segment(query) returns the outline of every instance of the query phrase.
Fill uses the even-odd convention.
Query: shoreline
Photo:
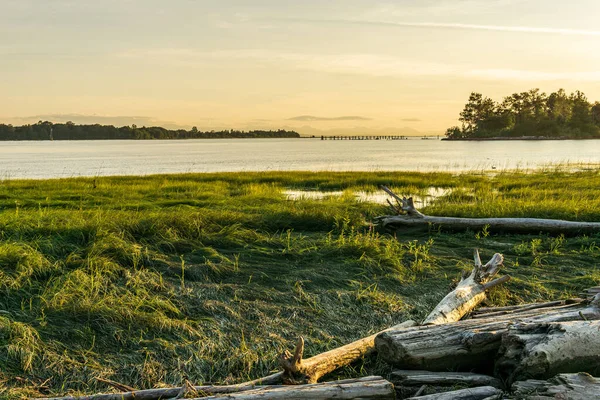
[[[600,139],[600,137],[583,137],[579,138],[562,136],[560,137],[534,136],[522,136],[516,137],[500,136],[498,137],[470,138],[442,138],[441,141],[513,141],[536,140],[553,140],[557,141],[562,140],[596,140]]]

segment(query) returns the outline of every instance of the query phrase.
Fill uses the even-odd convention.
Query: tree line
[[[502,137],[540,136],[552,138],[595,138],[600,137],[600,102],[591,103],[582,91],[576,91],[570,94],[561,89],[548,95],[538,89],[532,89],[526,92],[516,93],[504,98],[502,102],[497,102],[479,93],[472,92],[459,118],[462,125],[448,128],[445,135],[451,139]]]
[[[160,127],[137,127],[136,125],[119,127],[98,124],[84,125],[75,124],[71,122],[61,123],[54,123],[47,121],[40,121],[35,124],[16,126],[8,124],[0,124],[0,140],[104,140],[127,139],[141,140],[150,139],[205,139],[228,138],[296,138],[300,136],[297,132],[284,130],[259,130],[243,131],[239,130],[205,131],[199,131],[195,126],[190,130],[179,129],[173,130]]]

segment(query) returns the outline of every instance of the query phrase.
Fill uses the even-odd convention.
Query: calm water
[[[384,170],[456,171],[467,170],[522,168],[535,168],[553,163],[577,162],[600,163],[600,140],[574,141],[514,141],[492,142],[450,142],[434,140],[371,141],[322,141],[318,139],[217,139],[209,140],[129,141],[86,141],[0,142],[0,178],[4,179],[146,174],[192,172],[295,170],[321,170],[330,171],[353,170],[373,171]]]

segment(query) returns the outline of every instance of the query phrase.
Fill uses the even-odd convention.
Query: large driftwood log
[[[399,197],[385,186],[381,188],[392,196],[397,201],[397,207],[390,203],[393,210],[401,215],[382,216],[376,219],[381,226],[389,228],[412,227],[428,227],[432,225],[450,229],[463,230],[468,229],[479,230],[487,227],[495,231],[526,232],[572,233],[595,232],[600,232],[600,222],[583,222],[533,218],[473,218],[451,217],[440,217],[424,215],[415,208],[412,197]]]
[[[486,291],[493,287],[510,279],[507,275],[492,281],[491,278],[496,275],[502,265],[503,257],[500,253],[496,253],[489,262],[482,266],[482,264],[478,250],[474,250],[474,261],[475,265],[470,275],[464,278],[458,283],[457,287],[444,298],[428,316],[423,323],[423,325],[435,325],[458,321],[486,298]]]
[[[304,348],[304,339],[300,337],[293,355],[288,350],[283,354],[280,361],[284,370],[283,375],[284,382],[290,384],[315,383],[323,376],[343,366],[348,365],[355,361],[360,359],[373,352],[375,348],[375,338],[380,332],[365,338],[363,338],[351,343],[307,359],[302,359]],[[416,322],[410,320],[388,329],[401,330],[415,326]]]
[[[208,385],[200,386],[185,387],[163,388],[140,390],[118,393],[97,394],[84,396],[69,396],[50,398],[39,398],[31,400],[152,400],[171,399],[175,398],[181,394],[190,393],[195,393],[206,396],[217,394],[226,394],[258,389],[269,386],[258,386],[251,384],[241,384],[239,385],[217,386]]]
[[[497,252],[487,264],[482,265],[478,251],[474,251],[475,266],[471,274],[460,282],[456,288],[441,301],[425,320],[423,324],[432,325],[443,324],[460,320],[463,316],[474,309],[486,296],[485,291],[505,281],[509,278],[504,277],[493,280],[490,279],[498,272],[504,258]],[[378,333],[333,350],[318,355],[307,359],[303,359],[304,341],[300,338],[293,354],[287,351],[281,356],[281,364],[284,371],[283,380],[287,384],[315,383],[322,376],[366,356],[375,349],[375,339],[382,331]],[[416,324],[410,320],[409,324],[402,324],[384,331],[403,329]]]
[[[586,373],[578,373],[574,374],[560,374],[553,378],[547,381],[541,380],[528,380],[515,382],[512,386],[513,393],[516,399],[533,398],[540,400],[545,399],[551,400],[558,399],[583,400],[600,399],[600,379],[592,376]]]
[[[217,386],[192,386],[188,388],[150,389],[123,393],[105,394],[99,394],[88,396],[74,397],[70,396],[55,398],[45,398],[37,400],[145,400],[172,399],[180,397],[210,399],[263,399],[267,398],[272,399],[352,399],[356,398],[367,399],[375,398],[388,399],[394,399],[394,391],[393,384],[376,376],[352,379],[329,382],[321,384],[294,386],[268,385],[260,386],[241,384],[243,385]]]
[[[485,386],[490,386],[498,388],[502,387],[500,380],[491,376],[472,373],[470,372],[437,372],[414,370],[397,370],[392,372],[389,379],[395,386],[398,393],[404,398],[415,396],[419,396],[419,390],[436,393],[447,392],[461,388],[465,388]]]
[[[502,394],[502,390],[491,386],[482,386],[480,387],[470,388],[451,391],[409,398],[408,400],[486,400],[490,398],[496,399]]]
[[[520,323],[510,327],[503,337],[496,365],[496,375],[505,378],[509,383],[521,379],[536,378],[547,379],[558,373],[568,373],[581,372],[600,373],[600,320],[551,323]]]
[[[253,390],[225,395],[206,397],[202,399],[207,400],[228,399],[245,400],[269,399],[271,400],[316,400],[345,399],[349,400],[356,399],[395,399],[395,392],[393,384],[380,377],[368,377],[364,378],[315,384],[272,387],[263,387],[258,390]]]
[[[595,303],[587,305],[583,304],[579,307],[574,307],[570,305],[530,310],[520,313],[518,317],[509,314],[497,316],[493,318],[469,319],[442,325],[422,326],[400,330],[392,330],[384,332],[376,337],[375,342],[378,353],[386,361],[401,368],[420,369],[435,371],[456,370],[488,370],[492,368],[493,359],[501,344],[502,335],[508,331],[509,326],[518,321],[531,322],[552,322],[596,320],[600,320],[600,310]]]

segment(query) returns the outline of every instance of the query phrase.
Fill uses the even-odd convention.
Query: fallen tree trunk
[[[39,398],[31,400],[152,400],[171,399],[175,398],[187,389],[187,393],[197,393],[201,395],[225,394],[257,389],[256,385],[239,384],[241,385],[215,386],[210,385],[198,386],[193,386],[190,388],[181,387],[138,390],[119,393],[98,394],[83,396],[69,396],[50,398]]]
[[[502,390],[491,386],[481,386],[483,387],[478,387],[433,394],[409,398],[408,400],[485,400],[489,398],[498,398],[498,396],[502,394]]]
[[[560,374],[549,380],[528,380],[515,382],[512,386],[514,396],[518,399],[528,398],[530,396],[540,400],[545,399],[556,399],[587,400],[600,398],[600,379],[592,376],[586,373],[577,373],[575,374]]]
[[[503,256],[497,252],[488,263],[482,265],[479,253],[476,249],[474,252],[474,261],[475,265],[471,273],[468,277],[463,277],[454,290],[447,295],[443,299],[428,316],[423,323],[423,325],[438,325],[457,321],[473,309],[486,298],[486,291],[493,287],[505,282],[510,278],[506,276],[491,281],[491,278],[496,275],[502,265]]]
[[[517,321],[536,322],[556,322],[571,321],[600,320],[600,308],[594,303],[587,306],[583,305],[578,308],[567,306],[549,308],[535,309],[523,312],[517,317],[513,315],[501,315],[494,318],[470,319],[448,324],[431,326],[422,326],[400,330],[391,330],[378,335],[375,340],[377,350],[382,359],[387,362],[402,368],[419,369],[435,371],[456,370],[490,370],[493,366],[493,359],[501,344],[502,335],[508,331],[509,326]]]
[[[548,323],[520,323],[510,327],[503,337],[496,366],[496,375],[505,378],[509,383],[520,379],[535,378],[549,378],[558,373],[566,373],[581,372],[600,373],[600,321],[576,321],[572,322]]]
[[[314,384],[271,387],[266,386],[259,389],[226,395],[203,397],[204,400],[228,399],[245,400],[269,399],[272,400],[292,400],[311,399],[318,400],[341,399],[351,400],[354,399],[395,399],[395,392],[393,384],[380,377],[367,377],[363,378]]]
[[[316,383],[322,376],[366,356],[374,351],[375,347],[375,337],[384,331],[383,331],[370,336],[332,350],[317,355],[307,359],[302,359],[304,348],[304,339],[300,337],[293,356],[288,350],[283,354],[280,361],[284,370],[283,375],[284,382],[288,384]],[[416,322],[410,320],[389,329],[400,330],[415,326]]]
[[[390,381],[396,386],[396,391],[400,393],[403,399],[411,396],[418,397],[418,392],[421,388],[425,389],[429,392],[440,393],[455,390],[458,388],[465,388],[485,386],[490,386],[500,388],[502,385],[499,379],[486,375],[477,374],[469,372],[436,372],[416,370],[399,370],[391,372]]]
[[[293,355],[288,350],[281,356],[281,364],[284,371],[283,381],[289,384],[316,383],[320,377],[369,354],[375,349],[375,338],[384,331],[403,329],[417,324],[411,321],[411,324],[403,324],[378,333],[333,350],[323,353],[308,359],[303,360],[304,342],[300,337]],[[496,253],[487,264],[482,265],[479,253],[475,250],[474,255],[475,265],[470,275],[461,281],[455,289],[444,298],[428,316],[422,324],[435,325],[458,321],[466,314],[474,309],[486,296],[485,292],[496,285],[506,281],[509,277],[504,277],[491,281],[492,277],[498,273],[503,261],[503,255]]]
[[[427,228],[432,225],[455,230],[463,230],[467,229],[480,230],[486,228],[496,231],[515,232],[542,232],[571,234],[600,231],[600,222],[584,222],[548,219],[530,218],[474,218],[429,216],[421,213],[415,208],[412,197],[405,197],[401,198],[395,194],[385,186],[381,188],[397,200],[397,206],[390,204],[393,210],[402,215],[381,216],[376,219],[381,226],[389,228],[412,227],[422,227]]]

